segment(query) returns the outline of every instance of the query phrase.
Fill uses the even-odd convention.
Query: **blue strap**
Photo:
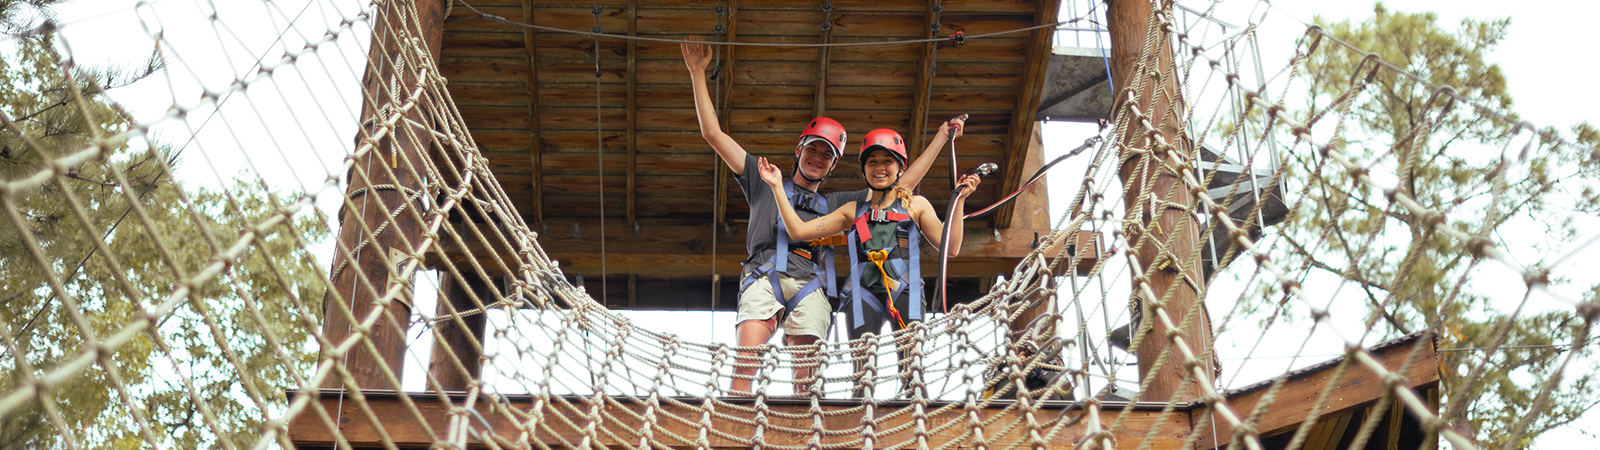
[[[773,298],[777,300],[779,304],[787,308],[788,307],[789,299],[784,296],[781,284],[781,280],[780,276],[781,272],[774,271],[767,274],[766,276],[769,281],[772,291]]]
[[[818,279],[822,279],[821,283],[825,290],[827,296],[831,298],[838,296],[837,292],[834,262],[834,250],[832,246],[815,246],[812,251],[821,252],[824,268],[824,274],[817,274]],[[825,214],[831,212],[826,197],[820,195],[816,197],[816,201],[821,210]]]
[[[860,284],[861,269],[858,255],[856,233],[852,231],[848,233],[849,253],[851,261],[851,272],[849,276],[851,291],[851,297],[850,301],[852,305],[853,324],[852,328],[859,328],[865,325],[861,295],[863,290]],[[870,305],[882,315],[882,309],[874,302]]]
[[[910,289],[909,302],[908,321],[922,320],[922,279],[920,273],[920,259],[919,234],[914,218],[910,222],[908,254],[909,260],[908,269],[901,272]]]
[[[909,285],[905,275],[906,273],[905,260],[899,259],[893,259],[886,261],[887,266],[891,268],[898,274],[899,286],[895,289],[887,292],[891,298],[898,298],[902,292],[905,292]],[[864,265],[865,271],[869,266]]]
[[[775,229],[776,252],[774,256],[775,269],[779,272],[787,272],[787,254],[789,250],[790,240],[785,222],[782,214],[778,214]],[[819,196],[811,197],[815,205],[805,205],[803,200],[805,196],[795,193],[793,181],[787,180],[783,184],[785,197],[797,210],[802,206],[814,212],[819,210],[827,211],[827,202],[825,197]],[[821,250],[831,253],[831,247],[826,250]]]
[[[857,309],[854,328],[859,328],[865,325],[864,319],[861,313],[859,306],[862,302],[871,306],[878,314],[880,320],[889,318],[883,306],[880,306],[884,303],[876,297],[872,292],[865,292],[858,290],[859,295],[864,295],[866,299],[859,299],[856,303]],[[877,324],[882,325],[881,321]]]
[[[804,298],[824,285],[820,278],[814,278],[801,287],[793,297],[783,297],[782,292],[781,280],[778,276],[780,273],[773,270],[773,264],[769,262],[761,265],[746,276],[741,282],[739,290],[739,296],[742,300],[742,295],[745,289],[763,277],[768,279],[774,294],[774,298],[781,299],[779,302],[787,312],[792,312]]]
[[[784,302],[785,309],[791,313],[797,309],[799,303],[807,296],[814,292],[824,284],[819,276],[810,280],[799,289],[794,296]]]
[[[773,256],[776,271],[780,273],[787,271],[787,260],[789,237],[783,216],[780,212],[777,216],[775,236],[776,240],[776,251]],[[785,193],[785,198],[789,200],[793,204],[794,198],[792,181],[785,181],[783,185]],[[778,298],[782,298],[781,291],[775,290],[774,296]]]
[[[838,298],[836,283],[834,252],[832,246],[823,246],[815,250],[822,252],[824,264],[825,278],[822,274],[818,274],[818,278],[823,279],[822,283],[825,288],[827,296],[831,298]]]
[[[754,269],[742,279],[739,290],[741,294],[745,288],[752,284],[761,277],[771,272],[772,264],[770,261]]]
[[[899,288],[886,292],[891,297],[886,301],[892,301],[903,292],[908,293],[909,310],[906,314],[905,320],[910,321],[922,320],[923,316],[922,294],[923,290],[920,267],[919,235],[914,219],[908,219],[909,224],[905,227],[908,232],[908,259],[892,259],[886,262],[897,271],[900,284]],[[850,278],[855,328],[865,325],[861,304],[865,303],[881,315],[885,315],[885,307],[871,292],[862,292],[859,277],[867,270],[870,263],[861,261],[857,247],[858,243],[857,232],[852,229],[848,234],[851,269]],[[869,204],[858,216],[865,214],[872,209]],[[863,302],[862,293],[870,300]],[[904,209],[904,205],[897,205],[896,209]]]
[[[834,277],[834,272],[831,247],[816,249],[824,252],[823,256],[826,264],[826,279],[820,274],[809,281],[793,296],[784,297],[779,275],[786,272],[790,240],[783,216],[778,214],[775,233],[775,251],[770,260],[763,264],[741,283],[740,293],[759,277],[766,277],[771,285],[773,296],[789,312],[793,312],[801,300],[819,288],[825,286],[830,296],[837,295],[833,283],[827,281]],[[783,185],[785,196],[793,206],[800,206],[801,196],[794,193],[794,183],[787,179]],[[817,196],[813,200],[825,211],[827,206],[826,197]],[[806,206],[814,212],[815,208]]]

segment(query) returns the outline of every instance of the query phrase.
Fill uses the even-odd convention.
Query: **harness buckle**
[[[796,195],[798,198],[794,201],[792,206],[797,210],[801,210],[816,214],[823,214],[815,209],[816,201],[815,196],[801,193]]]
[[[871,209],[868,213],[868,220],[872,222],[890,222],[888,210]]]
[[[848,244],[844,235],[832,235],[823,238],[813,239],[808,242],[813,246],[826,246],[830,247],[844,245]]]

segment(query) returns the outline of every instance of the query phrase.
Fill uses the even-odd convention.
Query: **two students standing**
[[[942,145],[961,134],[962,120],[946,121],[918,159],[909,162],[903,138],[892,130],[880,129],[867,133],[856,156],[869,189],[818,194],[821,185],[843,157],[848,140],[844,126],[827,117],[814,118],[802,132],[795,150],[796,161],[791,178],[786,180],[777,166],[750,154],[720,128],[708,90],[706,70],[713,55],[707,45],[685,43],[680,46],[690,73],[701,134],[734,173],[750,207],[746,244],[748,256],[743,265],[736,323],[739,347],[764,345],[782,325],[787,345],[814,348],[826,333],[832,316],[827,296],[835,296],[832,245],[811,241],[845,232],[852,262],[850,306],[846,308],[851,339],[879,331],[886,320],[897,330],[923,318],[918,239],[926,234],[935,246],[944,226],[927,199],[910,193],[932,166]],[[748,393],[759,362],[754,352],[740,351],[731,390],[736,393]],[[816,375],[812,364],[795,364],[796,392],[806,392]],[[967,188],[952,201],[963,202],[980,181],[970,174],[959,182]],[[959,248],[961,233],[952,233],[951,257]],[[961,217],[957,213],[949,226],[961,228]],[[797,360],[814,359],[814,354],[797,354]]]

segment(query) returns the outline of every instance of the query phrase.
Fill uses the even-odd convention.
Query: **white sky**
[[[1576,123],[1600,119],[1592,105],[1600,101],[1600,85],[1591,82],[1600,62],[1573,53],[1573,43],[1584,42],[1600,5],[1593,2],[1521,2],[1511,9],[1506,2],[1470,1],[1385,1],[1391,12],[1433,11],[1439,13],[1441,27],[1453,31],[1462,18],[1489,19],[1512,16],[1508,37],[1486,58],[1504,69],[1516,112],[1536,124],[1567,128]],[[1337,355],[1340,340],[1323,328],[1307,340],[1303,320],[1293,327],[1278,326],[1265,335],[1244,328],[1222,336],[1217,348],[1227,370],[1222,378],[1235,387],[1269,377],[1285,369],[1287,355]],[[1293,50],[1294,40],[1304,33],[1304,24],[1317,15],[1328,21],[1350,19],[1358,22],[1372,17],[1372,2],[1277,2],[1261,23],[1262,57],[1270,77],[1273,69],[1284,66]],[[1520,278],[1514,271],[1488,263],[1472,279],[1473,286],[1491,295],[1493,303],[1509,310],[1523,295]],[[1600,447],[1600,414],[1593,413],[1565,428],[1546,433],[1535,448]],[[1600,282],[1594,257],[1575,257],[1552,269],[1576,282],[1551,290],[1569,298],[1581,298],[1582,291]],[[1070,149],[1095,132],[1092,125],[1057,123],[1046,124],[1045,139],[1050,151],[1061,152]],[[1064,210],[1083,172],[1080,163],[1077,168],[1059,169],[1050,174],[1050,193],[1057,216]],[[1364,310],[1358,303],[1342,309],[1336,301],[1331,311],[1334,327],[1358,333]],[[1236,294],[1237,288],[1220,279],[1213,286],[1209,302],[1212,316],[1220,319]],[[1252,2],[1233,2],[1218,8],[1216,17],[1231,24],[1245,24],[1249,17],[1261,17],[1260,8],[1251,15]],[[1575,249],[1569,248],[1531,256],[1525,247],[1518,249],[1519,263],[1549,262]],[[1569,303],[1535,292],[1530,309],[1572,308]],[[1250,366],[1240,367],[1237,359],[1259,341],[1263,343]],[[1600,235],[1600,225],[1592,221],[1581,233],[1580,242]],[[1314,357],[1294,363],[1297,368],[1326,358]],[[1182,2],[1191,8],[1205,10],[1206,2]],[[1326,292],[1317,290],[1313,280],[1307,280],[1308,292]],[[1583,256],[1600,255],[1600,249],[1588,248]],[[1125,298],[1126,288],[1113,290]]]
[[[358,70],[350,67],[364,60],[366,28],[361,23],[334,40],[323,33],[351,16],[360,3],[347,0],[282,0],[265,7],[256,2],[204,2],[193,0],[157,0],[135,12],[128,2],[79,0],[62,9],[63,34],[82,64],[134,64],[150,52],[153,36],[165,32],[171,73],[113,93],[144,122],[166,116],[174,103],[191,109],[187,120],[167,120],[154,130],[158,140],[179,144],[200,129],[194,148],[185,152],[184,181],[214,186],[243,172],[266,177],[280,191],[319,191],[326,177],[340,174],[339,160],[351,150]],[[1537,124],[1565,127],[1584,120],[1597,121],[1594,105],[1600,104],[1600,84],[1591,82],[1600,65],[1583,50],[1595,17],[1600,17],[1600,2],[1393,1],[1385,3],[1395,12],[1436,11],[1447,30],[1466,17],[1485,19],[1512,15],[1510,35],[1488,58],[1505,70],[1518,113]],[[1247,384],[1285,370],[1290,362],[1273,358],[1298,354],[1309,356],[1295,367],[1325,359],[1311,355],[1337,354],[1339,339],[1321,330],[1307,349],[1297,349],[1307,334],[1278,326],[1279,336],[1240,331],[1237,340],[1217,343],[1223,358],[1241,354],[1259,339],[1275,343],[1256,351],[1257,367],[1230,367],[1225,379],[1239,376],[1231,386]],[[1303,27],[1314,15],[1333,20],[1370,18],[1370,2],[1301,2],[1275,4],[1262,24],[1263,56],[1267,67],[1281,67]],[[653,330],[678,334],[694,342],[733,342],[731,313],[626,313]],[[1544,436],[1540,449],[1585,444],[1600,449],[1600,418],[1590,418]],[[201,99],[199,85],[220,92],[238,75],[254,81],[247,94],[226,101],[223,119],[200,125],[216,106]],[[1054,123],[1045,126],[1046,147],[1057,152],[1074,147],[1093,132],[1090,126]],[[1059,214],[1083,173],[1081,166],[1058,169],[1049,178],[1051,197]],[[286,50],[300,52],[305,42],[332,43],[263,79],[251,67],[261,55],[271,68]],[[1218,9],[1218,18],[1237,25],[1259,16],[1264,5],[1241,0]],[[1597,267],[1591,258],[1578,258],[1555,271],[1593,285]],[[429,342],[417,341],[407,384],[418,388]],[[1485,269],[1486,278],[1516,281],[1515,274],[1503,269]],[[200,12],[215,7],[223,27],[209,26]],[[1361,308],[1334,309],[1335,317],[1360,318]],[[330,212],[337,207],[337,193],[319,202]],[[275,41],[292,18],[299,18],[280,44]],[[1122,282],[1111,282],[1109,298],[1117,298]],[[421,298],[417,310],[432,311],[431,299]],[[1541,307],[1558,307],[1562,302],[1541,298]],[[1204,10],[1205,3],[1188,1],[1185,5]],[[1600,232],[1600,227],[1591,227],[1586,238]],[[1505,293],[1519,299],[1520,289]],[[1587,255],[1600,254],[1600,248],[1591,248]],[[1212,306],[1214,318],[1224,314]]]

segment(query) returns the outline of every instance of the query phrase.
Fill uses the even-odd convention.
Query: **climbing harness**
[[[773,296],[784,307],[782,315],[794,311],[802,299],[819,289],[824,289],[829,297],[837,297],[836,287],[831,281],[835,276],[832,246],[816,245],[820,240],[810,240],[792,246],[783,217],[779,214],[775,226],[774,251],[770,259],[747,274],[741,282],[739,290],[741,301],[744,290],[762,277],[767,278],[771,284]],[[821,270],[792,296],[784,296],[778,275],[787,271],[789,253],[797,254],[817,264],[820,258]],[[797,193],[792,180],[786,180],[783,184],[785,197],[795,209],[797,214],[807,214],[813,218],[828,210],[827,199],[821,195]],[[770,247],[760,246],[753,253],[758,254]]]
[[[868,204],[857,216],[847,235],[851,260],[850,284],[853,321],[852,328],[865,326],[863,303],[882,316],[892,317],[902,329],[908,321],[922,320],[922,292],[918,243],[918,229],[908,210],[896,199],[888,209],[877,209]],[[862,275],[869,270],[876,270],[881,274],[887,298],[881,299],[861,285]],[[894,234],[889,240],[875,239],[872,230],[874,224],[894,224],[892,230]],[[909,295],[909,311],[903,315],[892,303],[903,293]],[[888,242],[883,248],[865,248],[869,244],[880,244]],[[890,276],[891,269],[899,276]],[[879,231],[889,231],[888,227]]]

